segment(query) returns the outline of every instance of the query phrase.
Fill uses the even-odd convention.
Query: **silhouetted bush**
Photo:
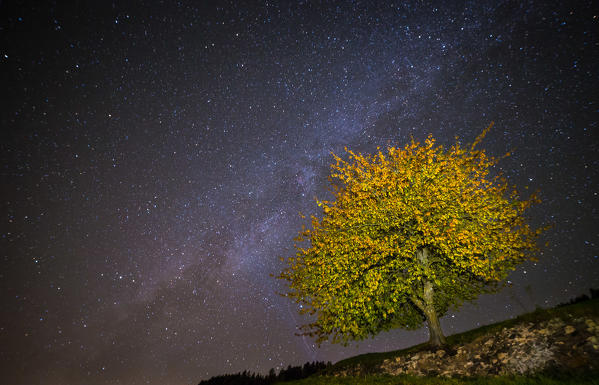
[[[269,374],[265,376],[260,374],[244,371],[243,373],[231,374],[215,376],[207,380],[201,381],[198,385],[267,385],[279,382],[295,380],[306,378],[320,371],[330,367],[332,363],[316,362],[308,362],[301,366],[292,367],[290,364],[286,369],[282,369],[277,375],[275,369],[270,369]]]
[[[578,303],[586,301],[592,299],[599,298],[599,290],[591,288],[591,290],[590,288],[591,297],[585,294],[579,296],[574,298],[567,302],[558,304],[557,307],[561,307]]]

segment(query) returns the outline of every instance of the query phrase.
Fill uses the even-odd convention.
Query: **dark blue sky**
[[[513,286],[441,319],[446,335],[514,316],[538,306],[552,306],[599,286],[598,231],[598,22],[590,2],[499,1],[407,2],[368,1],[208,2],[72,2],[33,6],[22,1],[0,2],[1,142],[2,225],[0,239],[0,365],[4,382],[14,384],[190,384],[218,374],[247,370],[261,372],[315,360],[335,361],[358,353],[402,348],[426,340],[428,331],[393,331],[348,347],[325,345],[317,349],[312,340],[293,335],[302,322],[295,305],[277,294],[286,288],[271,276],[284,268],[279,258],[293,255],[293,239],[303,223],[297,212],[319,214],[313,197],[325,197],[331,150],[342,155],[344,146],[367,153],[387,144],[402,146],[413,136],[421,140],[431,132],[441,144],[451,144],[456,136],[469,143],[493,120],[496,124],[481,146],[492,155],[514,154],[500,163],[503,173],[522,191],[539,189],[543,203],[530,210],[533,225],[554,224],[541,241],[548,242],[537,263],[526,264],[510,276]]]

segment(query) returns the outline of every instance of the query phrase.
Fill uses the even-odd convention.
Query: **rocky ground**
[[[595,317],[578,317],[564,321],[560,317],[536,323],[522,323],[502,330],[494,334],[487,334],[461,346],[431,351],[422,351],[384,360],[375,372],[394,375],[405,374],[423,376],[486,376],[490,375],[531,374],[549,369],[566,370],[584,369],[589,370],[599,370],[599,319]],[[361,371],[360,365],[340,371],[335,375],[359,375]]]

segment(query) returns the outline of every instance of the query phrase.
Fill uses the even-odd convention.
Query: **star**
[[[393,330],[348,348],[336,345],[313,346],[314,341],[296,336],[297,326],[309,320],[290,300],[276,294],[286,291],[283,282],[274,278],[285,266],[279,258],[295,255],[294,239],[312,215],[322,215],[313,198],[331,199],[327,178],[334,155],[346,156],[344,148],[366,153],[433,135],[443,146],[471,142],[492,120],[496,124],[480,146],[497,158],[511,152],[495,169],[526,194],[538,190],[542,202],[531,210],[530,223],[553,226],[538,242],[544,244],[538,262],[524,265],[509,277],[508,287],[494,296],[484,296],[441,320],[442,327],[455,333],[566,301],[599,286],[597,211],[599,151],[595,133],[596,95],[599,83],[595,62],[596,23],[591,0],[579,3],[531,1],[520,7],[498,7],[495,1],[483,0],[474,6],[450,3],[343,2],[339,3],[286,2],[245,5],[234,2],[212,4],[184,1],[166,4],[129,2],[108,7],[97,3],[74,7],[58,4],[1,3],[0,59],[5,97],[1,106],[2,204],[4,219],[0,236],[0,271],[2,371],[5,382],[18,385],[36,383],[138,384],[195,383],[215,375],[248,371],[262,373],[311,361],[335,361],[361,353],[399,349],[425,341],[426,333]]]

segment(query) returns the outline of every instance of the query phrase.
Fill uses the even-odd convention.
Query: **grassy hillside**
[[[295,385],[405,385],[599,385],[599,379],[597,375],[589,374],[583,374],[574,376],[553,376],[541,375],[532,377],[516,376],[504,377],[466,378],[462,379],[452,378],[423,377],[405,376],[382,376],[372,375],[360,377],[313,377],[302,380],[287,382],[284,384]]]
[[[383,376],[378,374],[378,368],[385,359],[389,359],[429,349],[426,344],[421,344],[409,348],[390,352],[363,354],[340,361],[333,365],[327,372],[328,376],[320,377],[316,376],[306,379],[288,383],[305,385],[310,384],[320,385],[347,384],[390,384],[405,385],[410,384],[421,385],[486,384],[498,385],[503,384],[599,384],[599,373],[547,373],[533,377],[517,376],[490,377],[457,379],[453,378],[398,376]],[[539,309],[533,312],[522,315],[516,318],[485,326],[448,337],[448,350],[454,349],[481,336],[495,334],[505,328],[509,328],[522,323],[538,323],[555,318],[561,318],[565,323],[579,317],[599,317],[599,298],[574,304],[548,309]],[[358,366],[359,365],[365,376],[359,377],[335,377],[331,376],[346,369]]]

